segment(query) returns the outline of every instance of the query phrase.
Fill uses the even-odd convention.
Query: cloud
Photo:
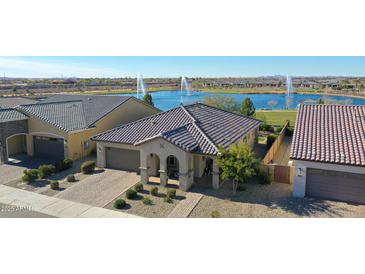
[[[0,72],[5,74],[10,77],[59,77],[62,75],[64,77],[120,77],[125,74],[119,71],[106,67],[97,66],[93,65],[87,65],[83,64],[58,61],[41,61],[25,60],[18,57],[0,57]]]

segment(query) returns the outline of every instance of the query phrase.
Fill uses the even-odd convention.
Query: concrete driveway
[[[365,205],[355,204],[350,203],[309,198],[294,198],[292,195],[292,186],[287,184],[279,183],[273,183],[270,185],[262,185],[253,183],[246,185],[246,190],[235,195],[232,194],[232,185],[226,182],[219,191],[215,191],[210,188],[193,187],[191,191],[199,193],[204,195],[198,204],[188,217],[210,217],[213,211],[218,211],[221,217],[255,218],[266,217],[264,218],[286,217],[358,217],[365,217]]]
[[[76,202],[82,203],[99,207],[103,207],[135,184],[140,181],[140,176],[133,172],[120,171],[120,170],[105,169],[104,171],[96,174],[88,175],[75,185],[56,195],[55,197]]]

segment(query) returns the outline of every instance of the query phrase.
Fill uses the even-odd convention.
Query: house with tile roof
[[[359,203],[365,203],[365,106],[351,105],[304,105],[299,106],[298,112],[291,150],[290,157],[293,162],[294,168],[294,181],[293,192],[294,196],[299,197],[309,196],[344,201]]]
[[[95,142],[91,141],[90,137],[123,124],[128,123],[159,112],[159,110],[131,96],[70,95],[66,94],[62,94],[49,97],[41,101],[36,101],[29,104],[12,105],[12,108],[0,109],[0,162],[5,162],[16,154],[23,153],[40,158],[59,160],[66,158],[70,158],[75,160],[89,155],[95,148]]]
[[[133,171],[140,171],[141,182],[147,183],[150,176],[160,176],[160,185],[165,186],[169,178],[178,179],[180,188],[188,191],[195,179],[209,174],[212,178],[212,184],[215,189],[219,188],[219,169],[216,163],[216,158],[219,146],[226,148],[242,140],[246,140],[253,147],[258,134],[258,129],[261,121],[245,116],[219,109],[199,103],[189,105],[181,105],[176,108],[147,117],[112,129],[91,138],[97,143],[98,166]]]

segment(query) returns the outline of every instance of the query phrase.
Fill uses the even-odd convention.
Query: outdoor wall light
[[[296,176],[301,177],[303,176],[303,172],[302,168],[298,168],[298,175]]]

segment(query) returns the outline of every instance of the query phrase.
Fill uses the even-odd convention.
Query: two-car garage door
[[[137,150],[132,150],[117,148],[107,147],[106,150],[106,164],[107,168],[123,170],[130,171],[138,172],[139,171],[140,163],[140,152]]]
[[[60,138],[55,138],[39,136],[34,136],[34,156],[38,158],[42,158],[56,160],[62,160],[65,158],[64,155],[64,140]]]
[[[309,196],[328,199],[343,201],[353,202],[358,203],[365,203],[365,174],[359,174],[343,172],[325,170],[315,169],[307,169],[306,190],[306,195]]]

